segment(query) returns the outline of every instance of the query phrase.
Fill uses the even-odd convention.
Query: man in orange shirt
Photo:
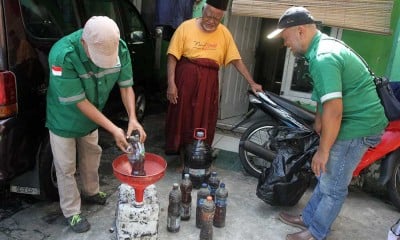
[[[181,152],[181,161],[183,157],[183,147],[187,144],[192,142],[194,128],[207,128],[207,142],[210,146],[213,141],[216,126],[218,109],[219,96],[218,75],[219,68],[223,65],[233,64],[248,82],[253,92],[262,91],[262,87],[254,81],[247,68],[244,64],[233,38],[228,29],[220,23],[228,4],[229,0],[207,0],[205,7],[204,6],[202,17],[188,20],[182,23],[175,32],[171,40],[168,50],[168,58],[167,62],[168,80],[167,98],[169,103],[166,121],[166,153],[176,153]]]

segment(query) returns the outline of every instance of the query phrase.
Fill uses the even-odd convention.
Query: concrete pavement
[[[108,134],[102,134],[102,144],[104,152],[100,169],[102,190],[111,195],[106,206],[96,206],[82,205],[82,214],[87,217],[91,225],[91,230],[86,233],[80,234],[72,232],[67,225],[57,202],[37,202],[0,222],[0,240],[16,239],[20,240],[37,239],[60,239],[64,240],[81,239],[111,240],[116,239],[115,228],[115,214],[117,203],[119,181],[113,176],[111,164],[112,160],[121,153],[113,144],[112,140]],[[299,213],[309,199],[312,189],[308,190],[297,205],[291,208],[281,207],[273,207],[263,202],[255,195],[257,180],[240,171],[228,169],[218,164],[218,157],[214,166],[222,182],[225,182],[229,192],[226,224],[224,228],[214,228],[214,240],[226,239],[233,240],[250,239],[248,240],[259,239],[278,240],[285,239],[286,234],[295,232],[300,230],[282,223],[277,218],[279,211],[289,211],[295,213]],[[353,188],[350,193],[339,216],[335,222],[328,240],[355,240],[359,239],[386,240],[389,227],[400,217],[398,211],[391,205],[376,197]],[[163,113],[146,116],[145,128],[149,135],[145,150],[164,156],[169,165],[164,178],[155,184],[160,203],[159,232],[159,240],[170,239],[194,240],[199,238],[200,231],[195,225],[195,209],[196,189],[192,194],[192,216],[189,221],[182,221],[179,233],[171,233],[166,230],[167,218],[168,194],[174,182],[180,182],[181,174],[174,171],[177,164],[177,156],[165,156],[162,149],[163,143]],[[238,161],[237,156],[232,158],[232,161]]]

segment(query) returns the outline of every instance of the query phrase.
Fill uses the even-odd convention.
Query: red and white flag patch
[[[53,64],[52,69],[52,74],[55,76],[62,76],[62,67],[58,66],[54,66]]]

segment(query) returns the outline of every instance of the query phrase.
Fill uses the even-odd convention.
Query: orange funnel
[[[121,155],[114,160],[112,164],[114,175],[122,182],[134,188],[135,192],[135,200],[134,207],[141,207],[143,204],[144,189],[148,186],[160,180],[164,176],[167,165],[166,161],[160,156],[155,154],[150,153],[146,153],[145,155],[144,168],[147,176],[135,176],[131,175],[132,169],[131,165],[127,158],[126,154]]]

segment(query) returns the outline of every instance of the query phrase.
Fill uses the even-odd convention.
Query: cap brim
[[[90,56],[90,58],[95,65],[101,68],[112,68],[116,66],[118,62],[118,49],[110,55],[105,55],[97,52],[93,49],[92,49],[90,45],[88,45],[88,49]]]
[[[279,29],[274,30],[274,31],[267,35],[267,38],[270,39],[274,38],[281,34],[281,33],[284,29],[285,28],[281,29],[277,28]]]

